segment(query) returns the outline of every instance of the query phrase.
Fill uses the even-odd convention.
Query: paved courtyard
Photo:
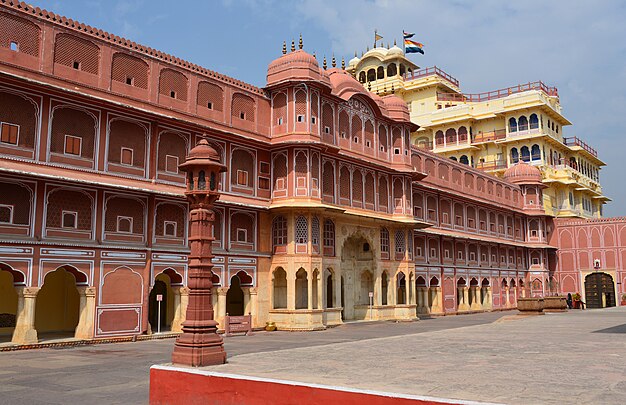
[[[308,333],[260,332],[250,337],[232,337],[225,340],[230,364],[210,368],[216,371],[423,395],[515,404],[551,403],[624,403],[626,394],[626,307],[603,310],[575,311],[529,318],[517,317],[515,312],[492,313],[438,318],[409,323],[378,322],[349,324],[325,331]],[[122,404],[142,404],[148,401],[148,370],[150,365],[169,362],[173,340],[167,340],[87,346],[67,349],[48,349],[0,353],[0,404]]]

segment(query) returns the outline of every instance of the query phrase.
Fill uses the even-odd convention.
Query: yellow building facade
[[[380,95],[394,94],[404,99],[408,105],[412,121],[420,126],[412,135],[410,140],[414,146],[424,148],[498,176],[502,175],[507,168],[522,160],[535,166],[541,171],[546,188],[543,194],[545,211],[550,216],[596,218],[602,216],[602,205],[610,200],[603,194],[599,176],[600,168],[606,164],[599,158],[596,150],[575,136],[564,137],[564,128],[572,124],[563,114],[557,89],[540,82],[533,82],[479,94],[464,94],[458,80],[437,67],[421,69],[407,58],[401,47],[376,47],[349,61],[346,69],[371,92]]]

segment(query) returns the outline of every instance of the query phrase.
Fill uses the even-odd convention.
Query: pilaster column
[[[318,273],[317,286],[317,308],[315,309],[323,309],[324,307],[324,293],[323,295],[324,289],[323,291],[324,282],[323,271]]]
[[[258,312],[257,308],[258,304],[258,291],[256,287],[250,287],[249,291],[250,299],[250,308],[249,312],[251,315],[251,320],[253,328],[257,323],[258,325]]]
[[[295,300],[297,295],[295,294],[296,288],[296,279],[295,274],[292,269],[291,271],[287,273],[287,310],[295,310],[296,304]]]
[[[411,293],[410,295],[411,284],[409,281],[409,277],[405,277],[405,303],[407,304],[411,304],[410,299]]]
[[[374,306],[381,306],[383,301],[382,294],[382,272],[379,272],[375,279],[375,283],[374,290],[375,288],[374,301]]]
[[[313,281],[314,283],[312,271],[311,273],[307,272],[307,309],[312,311],[313,307]]]
[[[94,335],[95,298],[95,287],[79,286],[77,288],[79,295],[79,321],[75,331],[75,339],[92,339]]]
[[[173,293],[174,307],[174,317],[171,324],[171,332],[181,332],[182,330],[181,328],[184,316],[181,312],[181,292],[182,288],[177,288],[172,288]]]
[[[12,338],[12,343],[19,344],[33,344],[38,342],[37,332],[34,326],[35,318],[35,312],[36,296],[40,289],[36,287],[15,287],[18,297],[18,304],[16,320],[16,324]]]
[[[481,310],[483,309],[480,298],[480,288],[481,287],[475,286],[473,287],[472,288],[472,295],[473,297],[471,307],[472,310]]]
[[[226,299],[228,288],[224,287],[219,287],[217,290],[218,300],[217,311],[217,315],[216,320],[220,326],[221,330],[225,328],[224,320],[226,315]]]
[[[249,294],[250,287],[244,287],[242,288],[243,294],[243,315],[247,315],[250,311],[250,292]]]
[[[433,301],[434,306],[432,310],[432,312],[442,313],[443,311],[443,300],[442,287],[438,286],[437,287],[433,287],[434,296]]]

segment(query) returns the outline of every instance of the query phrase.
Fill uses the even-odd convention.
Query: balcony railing
[[[478,162],[475,164],[475,168],[481,170],[494,170],[503,169],[507,167],[507,162],[504,160],[491,160],[493,161],[488,161]]]
[[[459,87],[459,81],[436,66],[431,67],[415,71],[405,73],[403,77],[405,81],[413,80],[415,79],[432,75],[436,75],[446,80],[451,83],[457,87]]]
[[[535,81],[537,82],[528,83],[488,92],[484,93],[471,94],[449,93],[437,93],[437,101],[470,102],[482,102],[506,97],[512,94],[533,90],[541,91],[550,96],[558,97],[558,89],[555,87],[549,87],[540,81]]]
[[[566,138],[563,138],[563,143],[568,146],[578,146],[580,147],[594,156],[597,157],[598,155],[596,150],[578,138],[576,137],[570,137]]]
[[[419,142],[411,146],[415,147],[413,148],[428,150],[433,150],[433,142],[429,141],[417,141]]]
[[[492,131],[484,132],[479,132],[477,135],[473,135],[472,143],[476,143],[491,142],[502,139],[506,138],[506,129],[501,129]]]

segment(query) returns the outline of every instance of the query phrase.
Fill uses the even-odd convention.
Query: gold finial
[[[316,58],[316,53],[317,52],[313,51],[313,57]]]
[[[365,51],[369,51],[369,49],[370,51],[369,46],[367,46],[367,50]]]
[[[325,56],[324,55],[323,64],[323,69],[326,70],[327,68],[327,61]]]
[[[396,46],[397,45],[396,40],[395,38],[394,40],[394,46]]]
[[[368,82],[368,91],[371,91],[371,82]]]
[[[354,56],[356,59],[357,55],[357,51],[354,52]]]
[[[391,92],[393,93],[395,90],[394,89],[394,85],[392,82]]]
[[[334,56],[334,55],[333,53],[332,60],[331,64],[334,69],[336,66],[336,60]]]
[[[341,67],[343,71],[344,69],[345,71],[346,66],[345,64],[345,60],[343,56],[342,59]]]
[[[294,52],[295,50],[295,42],[292,38],[291,48],[291,52]]]
[[[300,50],[304,49],[303,48],[303,43],[302,34],[300,34],[299,41],[299,45],[298,45]]]
[[[282,53],[283,55],[287,53],[286,42],[286,41],[283,42]]]

